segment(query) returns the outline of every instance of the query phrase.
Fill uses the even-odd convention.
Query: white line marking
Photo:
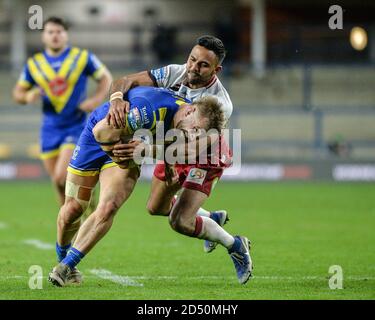
[[[103,274],[106,275],[110,275],[122,278],[125,278],[134,282],[136,280],[176,280],[180,279],[189,280],[210,280],[208,279],[217,280],[221,279],[224,280],[234,280],[237,278],[234,276],[221,276],[223,277],[215,276],[129,276],[131,277],[123,276],[119,276],[113,275],[110,271],[101,269],[92,269],[94,270],[89,270],[94,276],[84,275],[85,278],[93,278],[100,277],[96,272],[104,271]],[[312,280],[327,281],[329,277],[319,276],[292,277],[286,276],[254,276],[254,279],[269,280],[276,280],[280,281],[291,280],[295,281],[304,280]],[[375,276],[348,276],[343,279],[356,281],[375,280]],[[29,276],[14,275],[10,276],[1,276],[0,274],[0,279],[18,279],[29,278]],[[138,284],[138,286],[143,286],[143,284]],[[48,278],[46,276],[42,278]]]
[[[211,280],[209,279],[215,280],[236,279],[236,276],[132,276],[131,279],[142,280],[175,280],[179,279],[196,280]],[[287,281],[289,280],[294,281],[311,280],[315,280],[324,281],[329,280],[329,276],[302,276],[298,277],[288,276],[260,276],[254,275],[251,279],[272,280]],[[348,276],[343,279],[359,281],[366,280],[375,280],[375,276]]]
[[[41,240],[35,239],[27,239],[22,242],[25,244],[31,245],[39,249],[44,250],[50,250],[55,248],[55,246],[49,243],[42,242]]]
[[[114,282],[120,284],[124,286],[135,286],[139,287],[144,285],[143,284],[136,281],[132,278],[127,276],[120,276],[112,273],[111,271],[103,269],[90,269],[89,272],[100,278]]]
[[[6,223],[2,222],[0,222],[0,229],[4,229],[8,228],[8,225]]]

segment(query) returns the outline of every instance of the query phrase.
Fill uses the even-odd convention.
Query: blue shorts
[[[47,159],[55,157],[59,154],[61,150],[68,148],[73,150],[78,140],[81,133],[84,128],[84,123],[80,123],[74,126],[64,127],[50,126],[50,125],[42,127],[40,133],[40,147],[41,153],[40,155],[41,159]]]
[[[107,154],[102,150],[100,146],[96,141],[93,135],[91,128],[86,126],[78,140],[77,145],[75,148],[67,170],[72,173],[81,176],[95,176],[99,174],[101,170],[105,169],[105,168],[117,166]]]

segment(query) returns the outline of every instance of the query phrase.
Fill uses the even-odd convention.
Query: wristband
[[[111,102],[116,99],[120,99],[123,100],[123,93],[120,91],[118,91],[116,92],[112,94],[111,94],[110,98],[110,102]]]

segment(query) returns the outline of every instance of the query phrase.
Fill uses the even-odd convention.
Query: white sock
[[[209,240],[212,241],[217,242],[221,244],[228,249],[231,248],[234,242],[234,237],[227,232],[219,225],[213,220],[210,218],[203,216],[201,216],[202,222],[202,227],[201,231],[197,237],[201,239]]]
[[[210,215],[210,211],[208,211],[202,208],[199,208],[196,214],[196,215],[204,217],[208,217],[209,219]]]

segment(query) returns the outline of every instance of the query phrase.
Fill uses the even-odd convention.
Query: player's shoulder
[[[80,54],[84,53],[85,54],[92,55],[92,52],[88,49],[76,46],[71,46],[69,52],[69,53],[74,54]]]
[[[187,64],[168,64],[170,65],[166,65],[162,67],[156,69],[167,69],[173,72],[185,71],[186,65]]]
[[[162,78],[164,78],[170,76],[175,78],[176,77],[177,77],[185,72],[185,65],[174,64],[170,64],[159,68],[153,69],[152,68],[151,72],[157,79]]]
[[[44,55],[44,52],[42,51],[38,51],[36,52],[35,52],[29,56],[27,60],[29,61],[30,60],[34,59],[34,60]]]
[[[215,81],[206,88],[206,95],[211,95],[216,96],[223,107],[223,109],[227,118],[229,118],[233,110],[233,104],[231,100],[230,96],[228,92],[218,77],[216,77]]]
[[[186,68],[186,64],[171,64],[167,66],[172,70],[177,72],[178,71],[182,71],[184,72]]]
[[[206,88],[206,94],[209,95],[215,95],[223,98],[229,102],[231,103],[231,99],[228,92],[218,77],[215,78],[217,79],[214,79],[213,83],[209,84]]]

